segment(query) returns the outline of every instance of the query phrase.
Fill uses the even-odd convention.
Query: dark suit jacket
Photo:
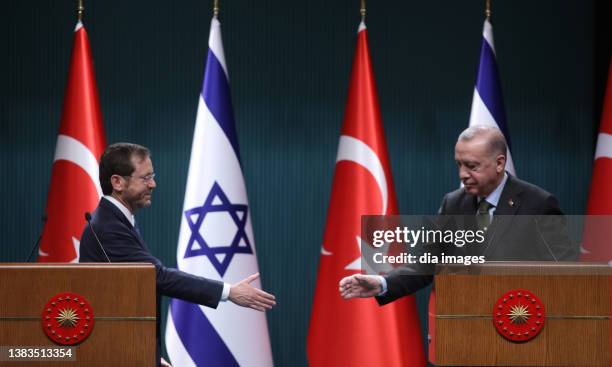
[[[160,260],[153,256],[141,236],[137,227],[133,227],[123,213],[111,202],[102,198],[95,212],[93,213],[91,223],[111,262],[142,262],[154,264],[156,271],[157,309],[157,335],[158,349],[160,345],[160,316],[161,295],[177,298],[190,302],[216,308],[221,298],[224,283],[192,275],[173,268],[168,268],[163,265]],[[80,249],[80,262],[108,262],[88,225],[81,236]]]
[[[487,230],[484,243],[476,249],[477,253],[467,253],[471,255],[483,255],[487,261],[571,261],[577,258],[578,250],[569,239],[563,214],[555,197],[541,188],[508,174],[508,177],[493,216],[493,221]],[[387,294],[377,297],[379,304],[383,305],[405,295],[411,294],[432,283],[433,275],[414,275],[413,271],[405,267],[398,267],[385,276],[387,283]],[[440,216],[466,216],[462,218],[475,218],[477,211],[477,197],[460,188],[444,196],[439,212]],[[468,250],[464,248],[452,248],[453,254],[465,254]]]

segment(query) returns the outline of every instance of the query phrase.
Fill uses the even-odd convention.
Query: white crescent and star
[[[378,156],[367,144],[360,140],[350,136],[342,135],[340,139],[336,161],[336,164],[342,161],[351,161],[361,166],[369,172],[376,182],[381,196],[382,208],[380,215],[384,215],[387,211],[389,194],[386,177],[383,165]],[[356,236],[357,246],[360,252],[360,256],[347,265],[344,269],[351,270],[361,270],[361,240],[360,236]],[[325,249],[324,244],[321,248],[321,255],[328,256],[332,255],[333,253]]]
[[[75,164],[84,170],[87,174],[96,188],[99,197],[102,197],[102,192],[99,182],[99,169],[98,162],[96,158],[89,148],[76,139],[69,136],[60,134],[57,141],[55,154],[54,163],[60,160],[65,160]]]
[[[612,134],[600,132],[598,136],[594,160],[595,161],[602,158],[612,159]],[[580,249],[581,254],[590,254],[591,252],[585,248],[581,244]],[[612,267],[612,260],[609,260],[608,263]]]
[[[89,148],[76,139],[69,136],[60,134],[57,141],[54,159],[54,163],[61,160],[69,161],[84,170],[96,188],[99,198],[102,197],[102,191],[99,182],[99,169],[98,162],[96,158]],[[72,236],[72,244],[75,250],[77,256],[69,262],[74,263],[79,261],[80,247],[80,241],[76,238]],[[39,247],[39,256],[49,256],[49,254],[44,252]]]

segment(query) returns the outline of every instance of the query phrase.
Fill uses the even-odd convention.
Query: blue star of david
[[[191,232],[184,258],[206,255],[222,278],[223,277],[232,260],[233,256],[240,253],[247,254],[253,254],[249,239],[246,234],[245,228],[248,212],[248,206],[243,204],[232,204],[216,181],[215,181],[202,206],[186,210],[184,213]],[[220,246],[210,247],[200,233],[200,228],[207,214],[215,212],[227,212],[237,226],[237,230],[231,242],[228,246]],[[222,261],[217,256],[218,254],[223,254]]]

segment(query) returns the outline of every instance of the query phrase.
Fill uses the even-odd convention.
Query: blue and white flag
[[[177,250],[177,262],[179,270],[232,284],[258,272],[258,267],[247,195],[242,170],[230,94],[228,73],[223,50],[220,23],[214,16],[211,23],[208,53],[203,85],[199,100]],[[272,356],[265,313],[238,306],[230,302],[221,302],[216,310],[172,298],[166,326],[166,346],[172,364],[179,367],[197,366],[272,366]],[[252,285],[260,289],[261,285],[258,278]]]
[[[487,125],[497,127],[503,132],[508,145],[506,170],[515,176],[515,169],[511,154],[511,144],[509,132],[506,122],[506,118],[498,69],[496,59],[493,36],[493,29],[491,24],[487,18],[484,23],[480,62],[473,98],[469,123],[469,126],[480,125]]]

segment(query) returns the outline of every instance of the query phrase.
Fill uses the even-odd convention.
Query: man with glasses
[[[231,301],[237,305],[263,311],[271,309],[275,304],[275,296],[249,285],[259,276],[255,274],[233,285],[189,274],[173,268],[167,268],[150,252],[135,221],[134,214],[136,210],[150,206],[152,193],[156,187],[155,176],[149,150],[145,147],[136,144],[124,143],[116,143],[107,148],[100,159],[99,170],[100,184],[104,195],[92,217],[91,222],[95,235],[87,225],[81,237],[80,248],[80,262],[150,262],[156,267],[157,303],[157,342],[159,362],[160,335],[159,324],[161,295],[167,296],[210,307],[216,308],[220,301]],[[100,240],[100,245],[95,236]]]

